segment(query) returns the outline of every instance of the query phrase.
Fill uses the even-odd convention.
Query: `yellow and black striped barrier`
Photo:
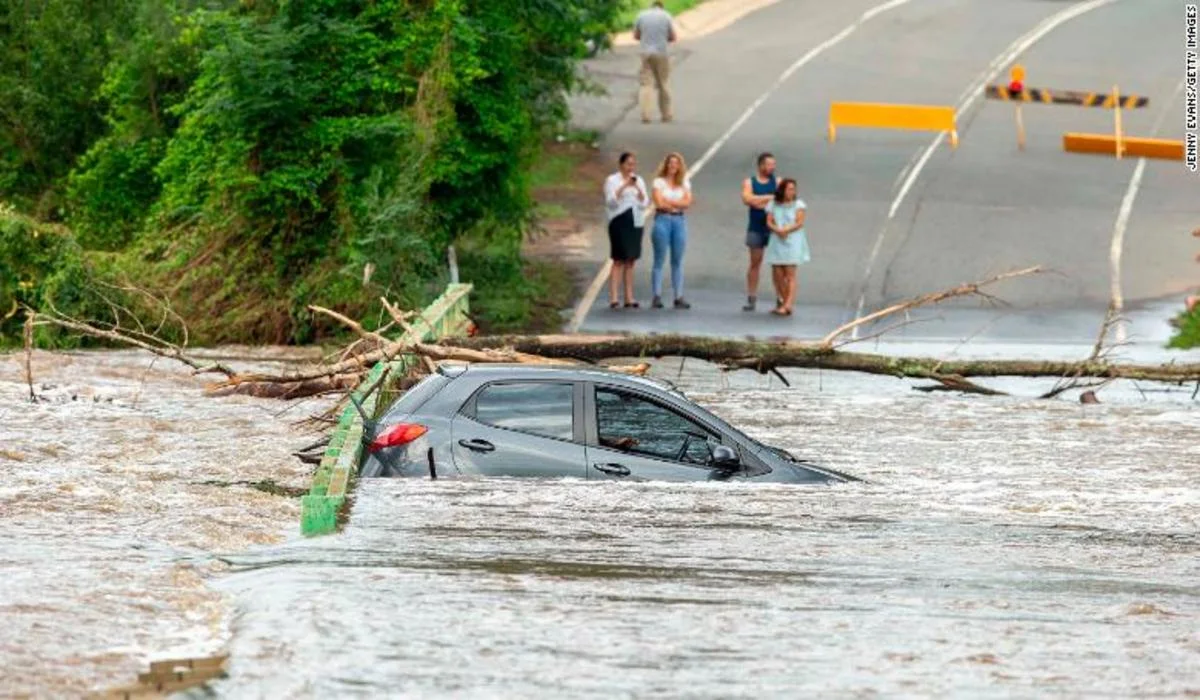
[[[1052,90],[1041,88],[1024,88],[1014,91],[1010,86],[996,85],[987,85],[986,90],[986,97],[1003,101],[1083,106],[1110,109],[1117,107],[1122,109],[1143,108],[1149,105],[1149,97],[1134,95],[1115,95],[1110,92],[1089,92],[1062,90]]]

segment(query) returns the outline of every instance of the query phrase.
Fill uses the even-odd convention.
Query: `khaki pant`
[[[640,76],[639,102],[643,121],[650,121],[654,93],[657,92],[658,104],[660,114],[664,121],[672,119],[671,102],[671,96],[668,84],[670,70],[669,57],[665,55],[643,55]]]

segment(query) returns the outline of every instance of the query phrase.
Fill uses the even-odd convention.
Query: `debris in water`
[[[987,653],[983,653],[979,654],[975,654],[964,658],[963,661],[986,665],[995,665],[1000,663],[999,659],[995,654]]]
[[[279,484],[271,478],[256,481],[246,480],[233,481],[219,480],[207,480],[199,483],[223,488],[241,486],[254,489],[267,494],[293,498],[297,498],[309,492],[307,488],[286,486]]]
[[[204,685],[211,680],[227,677],[223,667],[229,654],[216,656],[167,660],[150,663],[150,672],[139,674],[137,683],[103,692],[93,697],[109,699],[125,699],[164,696],[179,691]]]
[[[1126,614],[1132,616],[1155,615],[1160,615],[1169,616],[1174,614],[1164,609],[1149,603],[1135,603],[1128,606],[1126,610]]]

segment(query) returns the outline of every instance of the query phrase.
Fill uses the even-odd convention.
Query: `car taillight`
[[[405,445],[424,435],[428,430],[424,425],[401,423],[390,428],[374,439],[367,448],[370,453],[374,453],[382,449]]]

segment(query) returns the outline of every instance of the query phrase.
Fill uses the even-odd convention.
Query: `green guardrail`
[[[307,537],[336,531],[339,513],[346,505],[363,454],[362,435],[364,427],[361,416],[352,403],[348,403],[341,415],[314,476],[309,493],[301,498],[301,533]],[[423,311],[401,338],[405,343],[431,342],[443,337],[461,335],[470,325],[468,299],[472,287],[468,284],[450,284],[442,295]],[[389,392],[387,388],[404,376],[409,368],[421,360],[413,355],[403,355],[391,361],[377,363],[353,391],[354,398],[360,402],[366,415],[375,416],[380,406],[380,396]],[[383,385],[370,392],[382,380]]]

